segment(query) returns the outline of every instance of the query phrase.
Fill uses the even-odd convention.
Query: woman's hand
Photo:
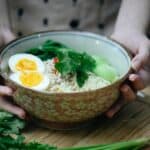
[[[148,0],[122,0],[121,6],[120,9],[116,23],[113,35],[110,37],[113,39],[126,47],[133,58],[132,61],[132,67],[135,72],[129,75],[128,79],[131,83],[130,85],[125,83],[124,83],[120,89],[122,96],[119,101],[115,104],[110,109],[106,114],[108,117],[112,117],[121,107],[122,105],[128,101],[133,101],[136,97],[136,92],[142,89],[147,85],[145,84],[149,84],[150,78],[150,41],[146,36],[146,31],[148,27],[149,23],[150,15],[150,1]]]
[[[122,96],[120,100],[110,108],[111,109],[107,111],[106,115],[111,118],[114,114],[120,110],[121,106],[123,106],[124,103],[132,101],[136,99],[136,92],[145,88],[150,82],[150,41],[146,36],[146,35],[138,33],[139,32],[133,32],[133,34],[131,30],[131,32],[127,34],[124,34],[124,32],[115,33],[110,37],[113,39],[123,45],[127,48],[129,53],[133,56],[132,63],[132,67],[135,72],[129,75],[128,80],[132,83],[129,85],[125,83],[122,85],[120,89],[121,93]]]
[[[12,93],[13,95],[13,90],[10,88],[1,84],[0,85],[0,109],[3,109],[16,115],[22,119],[26,118],[25,117],[25,111],[17,106],[16,106],[8,99],[11,99]],[[0,47],[9,42],[15,39],[15,37],[13,33],[7,28],[1,27],[0,30]]]
[[[10,100],[13,93],[12,89],[6,86],[4,86],[0,85],[0,109],[2,109],[12,113],[18,116],[19,118],[24,119],[25,117],[25,111],[17,106],[14,105],[11,101],[12,100]]]

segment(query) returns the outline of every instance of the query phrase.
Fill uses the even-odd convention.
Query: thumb
[[[132,64],[132,68],[136,71],[137,71],[141,68],[146,64],[148,63],[150,56],[150,40],[147,39],[147,40],[142,43],[139,48],[138,52],[134,58],[133,57]]]

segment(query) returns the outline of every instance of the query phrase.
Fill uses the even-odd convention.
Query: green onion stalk
[[[142,139],[138,139],[129,141],[120,142],[109,144],[103,144],[83,147],[75,147],[65,148],[59,149],[62,150],[140,150],[144,147],[150,145],[150,138],[140,138]]]

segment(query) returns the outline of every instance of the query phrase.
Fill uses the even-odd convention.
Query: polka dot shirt
[[[21,36],[29,33],[50,30],[75,30],[88,31],[102,34],[109,35],[113,28],[113,20],[116,18],[112,16],[114,16],[117,14],[120,3],[120,0],[31,0],[4,0],[2,1],[7,1],[7,3],[5,3],[6,9],[6,14],[4,14],[4,12],[1,20],[0,18],[0,24],[4,21],[5,15],[7,15],[8,19],[8,22],[13,30],[17,36]],[[1,5],[0,8],[2,7]],[[2,11],[1,9],[0,12]]]

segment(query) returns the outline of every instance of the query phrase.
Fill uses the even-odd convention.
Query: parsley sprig
[[[20,130],[24,128],[25,124],[25,122],[19,119],[13,115],[7,112],[0,110],[0,135],[4,135],[15,134],[19,134]]]
[[[43,60],[47,60],[52,58],[57,57],[59,61],[55,64],[55,67],[61,74],[63,76],[70,74],[76,74],[76,80],[78,84],[79,87],[82,87],[87,79],[88,79],[88,73],[93,71],[96,66],[96,62],[94,58],[86,53],[87,52],[78,52],[60,43],[50,40],[48,40],[42,45],[36,48],[32,48],[26,51],[29,53],[37,56]]]
[[[54,146],[52,146],[45,144],[41,144],[37,142],[33,142],[27,143],[25,141],[25,137],[20,134],[20,130],[22,130],[25,126],[25,121],[21,120],[15,116],[9,113],[2,110],[0,110],[0,150],[56,150],[58,149]]]

